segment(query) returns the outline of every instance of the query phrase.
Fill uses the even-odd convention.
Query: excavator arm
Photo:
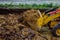
[[[47,14],[43,16],[38,18],[37,20],[37,24],[38,28],[40,28],[47,24],[49,22],[55,19],[56,18],[60,17],[60,12],[49,16]]]
[[[46,13],[42,13],[42,15],[40,12],[40,16],[37,20],[37,28],[39,28],[39,32],[41,28],[46,26],[44,25],[48,25],[49,22],[51,22],[49,27],[52,28],[52,32],[53,36],[60,37],[60,20],[58,21],[57,21],[60,17],[60,9],[47,13],[46,11]],[[55,19],[56,19],[56,20],[55,21]],[[44,29],[43,28],[43,30],[44,30]]]
[[[44,24],[43,22],[44,25],[53,20],[59,17],[60,17],[60,13],[55,13],[57,14],[54,14],[50,16],[48,16],[48,17],[44,19]],[[43,16],[43,18],[44,18],[44,17]]]

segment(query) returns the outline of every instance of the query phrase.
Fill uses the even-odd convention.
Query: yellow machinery
[[[60,36],[60,17],[59,19],[60,15],[60,12],[55,11],[57,12],[56,13],[51,15],[50,12],[45,14],[46,13],[42,13],[42,15],[40,12],[40,16],[37,20],[37,25],[39,29],[40,27],[40,29],[46,25],[50,24],[49,25],[51,26],[48,27],[52,28],[52,34],[55,36]],[[56,10],[57,10],[57,9],[56,8]]]

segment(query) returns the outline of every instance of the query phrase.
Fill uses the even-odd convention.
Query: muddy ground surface
[[[36,26],[35,22],[36,24],[36,20],[39,16],[38,12],[36,11],[38,10],[31,10],[21,13],[15,13],[11,12],[13,13],[4,14],[0,14],[0,40],[60,40],[60,38],[59,37],[55,37],[51,34],[51,30],[49,29],[48,28],[46,32],[41,32],[35,31],[32,27],[31,29],[32,25],[34,28]]]

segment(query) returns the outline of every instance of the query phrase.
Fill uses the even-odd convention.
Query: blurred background
[[[60,0],[0,0],[0,7],[4,7],[15,8],[47,8],[45,7],[50,8],[60,6],[60,2],[59,4]],[[4,4],[4,5],[3,6],[3,4]],[[9,5],[8,6],[8,4],[9,4]],[[17,6],[16,7],[16,5],[17,5]]]
[[[31,4],[35,4],[33,3],[39,4],[48,3],[49,5],[49,3],[60,4],[59,1],[60,3],[60,0],[0,0],[0,3],[8,3],[13,2],[14,4],[18,3],[16,4],[21,3],[26,4],[24,3]]]

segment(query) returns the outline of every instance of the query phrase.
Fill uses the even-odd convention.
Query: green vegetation
[[[43,8],[53,8],[59,6],[60,6],[60,5],[55,4],[57,5],[53,5],[53,3],[47,4],[43,3],[45,4],[24,4],[14,5],[11,3],[9,4],[0,4],[0,7],[9,8],[22,8],[20,9],[27,8],[25,9],[32,8],[38,9]]]

